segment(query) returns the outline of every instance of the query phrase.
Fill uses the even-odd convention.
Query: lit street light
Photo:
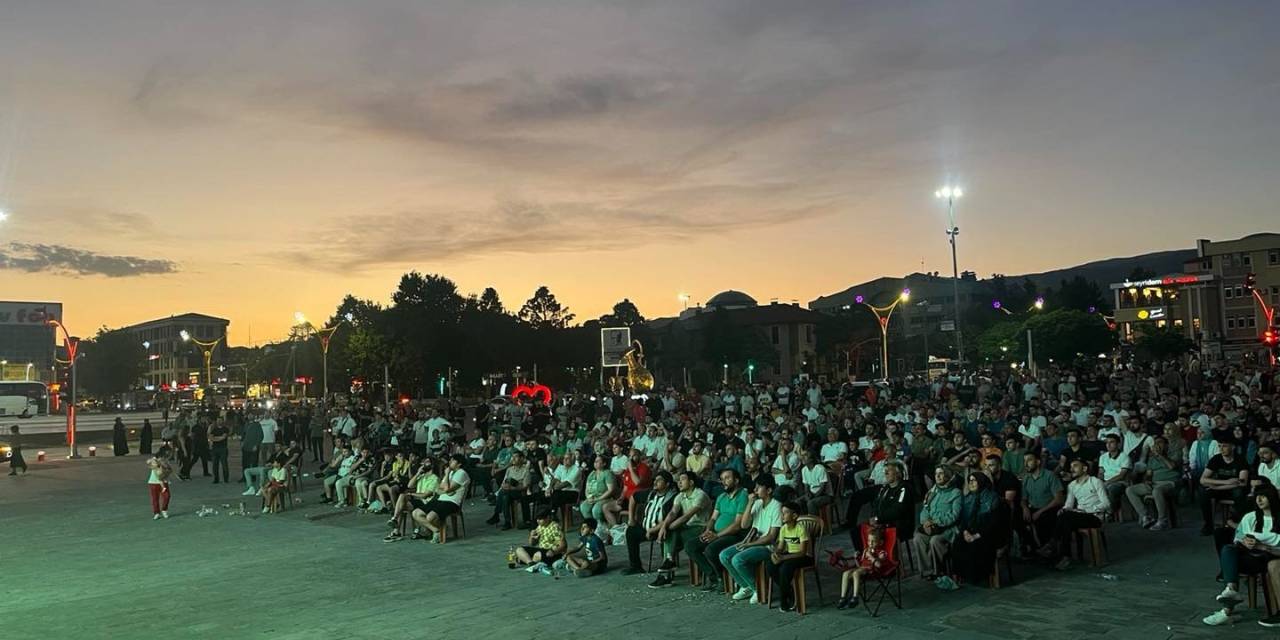
[[[866,301],[862,295],[855,296],[855,301],[859,304],[868,308],[876,315],[882,334],[882,346],[881,359],[882,369],[881,373],[883,379],[888,380],[888,352],[887,329],[890,318],[895,308],[901,303],[908,301],[910,297],[910,289],[905,287],[890,305],[882,307],[875,306]]]
[[[327,376],[327,356],[331,339],[336,331],[344,322],[349,324],[354,321],[354,315],[349,312],[344,314],[338,322],[332,326],[319,329],[309,322],[301,311],[296,311],[294,315],[295,323],[299,328],[315,335],[320,339],[322,350],[322,378],[323,386],[322,401],[327,402],[327,396],[329,388]]]
[[[67,350],[70,361],[71,375],[71,384],[70,401],[67,411],[67,439],[70,450],[69,458],[74,459],[80,458],[77,445],[76,403],[77,397],[77,353],[80,339],[70,335],[65,327],[60,321],[50,318],[45,323],[62,331],[64,338],[64,344]]]
[[[221,336],[211,342],[206,342],[195,339],[187,330],[180,330],[180,338],[185,342],[192,342],[201,348],[203,355],[206,375],[204,381],[204,385],[209,388],[212,389],[211,359],[213,351],[216,347],[226,336]]]
[[[687,310],[687,304],[691,297],[687,294],[682,292],[678,294],[678,298],[682,304],[682,310]]]
[[[957,351],[957,358],[963,368],[964,361],[962,332],[960,320],[961,310],[959,291],[959,284],[958,266],[956,250],[956,241],[959,231],[955,223],[954,210],[954,202],[963,196],[963,191],[957,187],[945,186],[935,192],[935,198],[946,200],[948,205],[949,221],[949,227],[946,232],[949,237],[953,261],[953,285],[955,320],[955,328]]]

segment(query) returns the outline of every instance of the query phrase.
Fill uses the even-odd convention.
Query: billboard
[[[602,353],[601,362],[604,367],[617,367],[626,365],[622,355],[631,347],[630,327],[619,327],[617,328],[601,328],[601,345]]]
[[[0,325],[11,326],[39,326],[45,324],[48,319],[62,320],[62,303],[42,302],[30,302],[0,301]]]

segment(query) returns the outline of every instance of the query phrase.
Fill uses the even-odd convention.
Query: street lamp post
[[[331,339],[336,331],[344,322],[349,323],[353,321],[353,313],[346,313],[335,325],[319,329],[306,320],[305,315],[300,312],[295,312],[295,322],[318,337],[322,348],[322,381],[323,385],[322,402],[327,403],[327,396],[329,389],[327,374],[327,356]]]
[[[949,238],[953,262],[953,285],[956,344],[957,344],[957,358],[962,368],[964,359],[963,352],[963,341],[960,318],[961,314],[961,308],[959,292],[959,280],[956,242],[959,230],[955,223],[954,210],[954,202],[963,196],[963,191],[957,187],[944,186],[934,193],[936,198],[946,200],[948,205],[949,221],[949,227],[946,232]]]
[[[205,342],[194,338],[185,330],[180,331],[181,340],[192,342],[202,349],[205,368],[206,372],[205,383],[206,387],[212,389],[211,362],[212,354],[219,342],[223,341],[226,335],[218,337],[215,341],[209,342]]]
[[[910,290],[904,288],[891,305],[880,307],[875,306],[866,301],[861,295],[855,296],[855,302],[870,309],[875,315],[878,321],[882,335],[882,344],[881,359],[882,369],[881,373],[883,379],[888,380],[888,354],[887,329],[889,321],[894,310],[899,304],[908,300],[910,296]]]
[[[55,319],[47,319],[47,324],[61,330],[64,337],[64,341],[70,361],[71,373],[71,386],[70,401],[67,412],[67,440],[70,451],[69,459],[77,459],[81,457],[78,452],[77,441],[77,363],[78,359],[77,355],[79,338],[70,336],[65,327],[61,322]]]

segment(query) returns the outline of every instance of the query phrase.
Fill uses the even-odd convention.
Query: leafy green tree
[[[612,312],[601,316],[599,320],[599,325],[603,327],[629,327],[641,325],[645,322],[645,318],[640,314],[635,304],[625,298],[613,306]]]
[[[112,330],[102,327],[93,339],[82,341],[79,353],[83,355],[77,366],[77,383],[87,391],[101,396],[125,392],[135,387],[146,370],[146,349],[134,335],[122,330]]]
[[[1014,320],[1008,320],[994,324],[976,336],[976,351],[980,362],[996,362],[1014,360],[1022,360],[1025,356],[1025,331],[1023,322]]]
[[[1109,330],[1104,322],[1095,315],[1074,309],[1058,309],[1030,317],[1021,328],[1031,330],[1036,361],[1041,364],[1051,359],[1057,362],[1068,362],[1080,357],[1090,357],[1113,350],[1116,343],[1115,333]]]
[[[518,318],[537,329],[562,329],[567,328],[576,316],[569,312],[568,307],[562,306],[546,285],[538,287],[533,296],[519,309]]]
[[[1140,334],[1135,341],[1134,346],[1135,355],[1144,362],[1161,361],[1168,360],[1180,357],[1195,350],[1196,346],[1195,342],[1189,338],[1178,328],[1169,326],[1163,327],[1158,327],[1148,324],[1140,325]]]

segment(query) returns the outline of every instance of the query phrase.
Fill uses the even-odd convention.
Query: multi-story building
[[[816,350],[816,328],[821,318],[817,313],[802,308],[797,305],[773,302],[761,306],[752,296],[729,289],[714,296],[705,305],[684,310],[679,317],[654,319],[647,323],[648,334],[655,343],[653,351],[659,355],[649,366],[664,381],[680,386],[680,378],[687,373],[697,373],[700,379],[718,382],[726,378],[736,381],[746,379],[758,382],[792,380],[813,363]],[[727,339],[721,332],[734,333],[741,331],[754,332],[756,344],[767,344],[774,352],[772,362],[763,360],[759,363],[733,362],[711,362],[705,357],[709,341]],[[745,341],[743,334],[737,334],[734,339]],[[743,369],[748,366],[754,366],[749,373]]]
[[[1267,309],[1280,304],[1280,233],[1258,233],[1236,240],[1216,242],[1203,239],[1197,241],[1197,256],[1185,263],[1182,273],[1167,274],[1149,279],[1111,284],[1116,310],[1115,321],[1123,339],[1134,340],[1144,324],[1179,328],[1199,345],[1201,356],[1206,361],[1266,356],[1266,350],[1259,340],[1268,323]],[[1247,287],[1250,275],[1254,278],[1257,295]],[[1274,325],[1280,318],[1272,318]]]
[[[187,313],[128,326],[121,329],[131,333],[142,343],[148,354],[148,366],[143,379],[144,388],[158,389],[208,383],[205,379],[204,348],[199,343],[209,344],[216,343],[211,349],[211,359],[215,370],[219,363],[225,360],[228,349],[225,338],[229,324],[228,320],[198,313]],[[190,339],[183,339],[184,331]]]
[[[0,364],[0,379],[53,381],[56,336],[54,327],[48,325],[48,319],[62,321],[62,303],[43,302],[0,301]]]

